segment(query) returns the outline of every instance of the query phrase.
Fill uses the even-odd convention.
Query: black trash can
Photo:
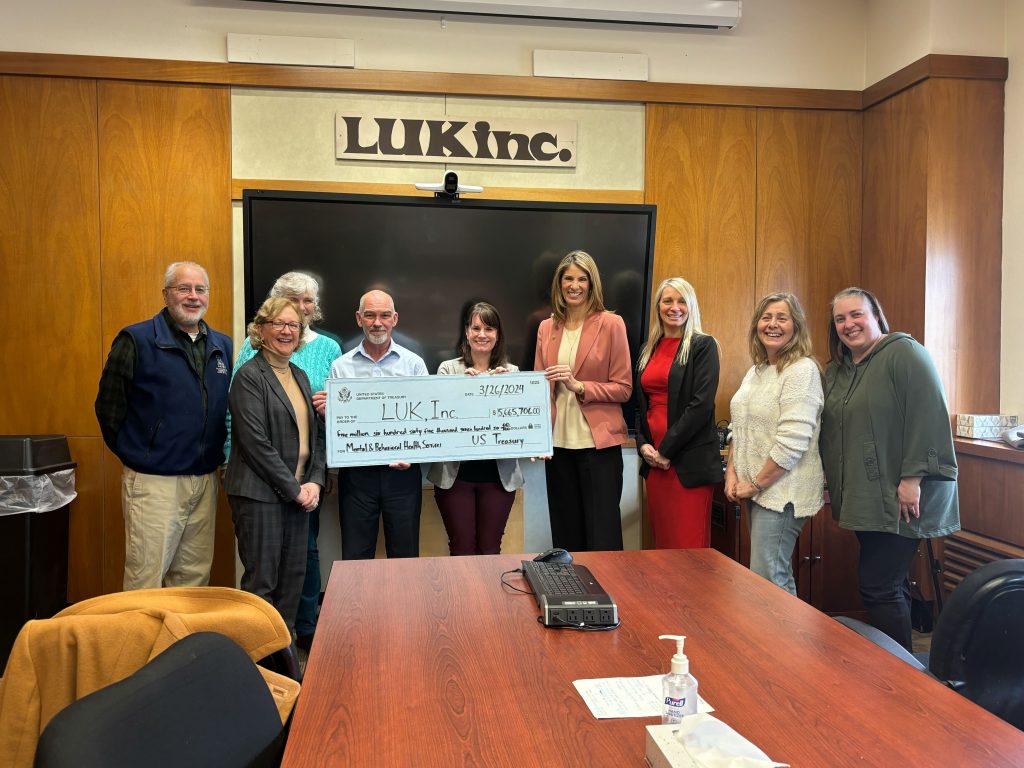
[[[67,606],[69,504],[75,498],[74,463],[71,459],[66,437],[62,435],[0,435],[0,669],[5,665],[15,638],[26,620],[50,617]]]

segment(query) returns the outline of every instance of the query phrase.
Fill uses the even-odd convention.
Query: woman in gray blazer
[[[433,463],[428,467],[427,478],[434,484],[436,501],[449,538],[450,555],[498,554],[505,527],[515,496],[515,491],[524,484],[517,458]],[[518,371],[517,367],[508,361],[500,317],[493,306],[485,302],[478,302],[469,309],[463,335],[460,341],[460,357],[441,363],[437,375],[492,375]]]
[[[289,628],[293,629],[305,572],[309,513],[316,509],[325,480],[325,447],[324,424],[311,404],[311,388],[306,374],[289,359],[301,345],[306,321],[299,307],[288,298],[276,297],[265,301],[248,327],[250,344],[260,351],[236,371],[229,393],[232,449],[224,479],[244,571],[240,587],[265,599],[278,609]]]

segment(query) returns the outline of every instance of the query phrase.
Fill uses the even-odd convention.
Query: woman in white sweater
[[[796,587],[791,562],[793,550],[803,524],[821,508],[823,501],[823,470],[817,446],[823,400],[820,364],[811,356],[811,342],[803,309],[795,296],[789,293],[772,293],[760,300],[752,317],[748,339],[752,365],[731,402],[732,440],[726,476],[725,494],[732,500],[749,499],[749,523],[751,539],[751,570],[796,595]]]

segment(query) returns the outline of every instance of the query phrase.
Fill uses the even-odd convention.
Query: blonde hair
[[[795,295],[788,292],[777,292],[766,295],[759,301],[752,316],[748,336],[748,345],[751,358],[755,366],[760,369],[769,365],[768,353],[760,339],[757,331],[759,320],[770,304],[783,301],[787,304],[794,329],[792,338],[779,352],[776,368],[779,374],[789,365],[804,357],[810,358],[821,372],[821,365],[812,355],[812,345],[803,308]]]
[[[570,266],[577,266],[587,275],[589,283],[588,298],[586,309],[587,316],[594,313],[605,311],[602,286],[599,271],[595,261],[589,254],[581,250],[575,250],[568,253],[559,263],[552,280],[551,293],[552,313],[554,318],[560,323],[564,323],[567,318],[567,309],[560,285],[561,278]]]
[[[299,306],[295,301],[285,297],[272,297],[265,300],[257,312],[252,322],[248,323],[247,330],[249,342],[252,348],[258,351],[264,346],[264,342],[260,327],[278,318],[285,309],[290,308],[296,312],[300,324],[299,335],[299,342],[296,351],[305,345],[305,332],[308,327],[308,323]]]
[[[671,277],[664,280],[657,288],[651,306],[651,315],[650,332],[647,340],[641,349],[637,366],[637,371],[643,371],[653,354],[659,342],[665,336],[664,325],[660,312],[660,302],[666,288],[672,288],[678,292],[687,306],[688,315],[676,359],[683,364],[687,363],[693,336],[703,334],[698,303],[695,291],[691,284],[681,277]]]

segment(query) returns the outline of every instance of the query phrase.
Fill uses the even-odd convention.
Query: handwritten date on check
[[[328,379],[326,385],[327,460],[330,467],[379,465],[402,461],[413,463],[548,456],[552,451],[549,385],[541,372],[472,376],[373,377],[352,379]]]

